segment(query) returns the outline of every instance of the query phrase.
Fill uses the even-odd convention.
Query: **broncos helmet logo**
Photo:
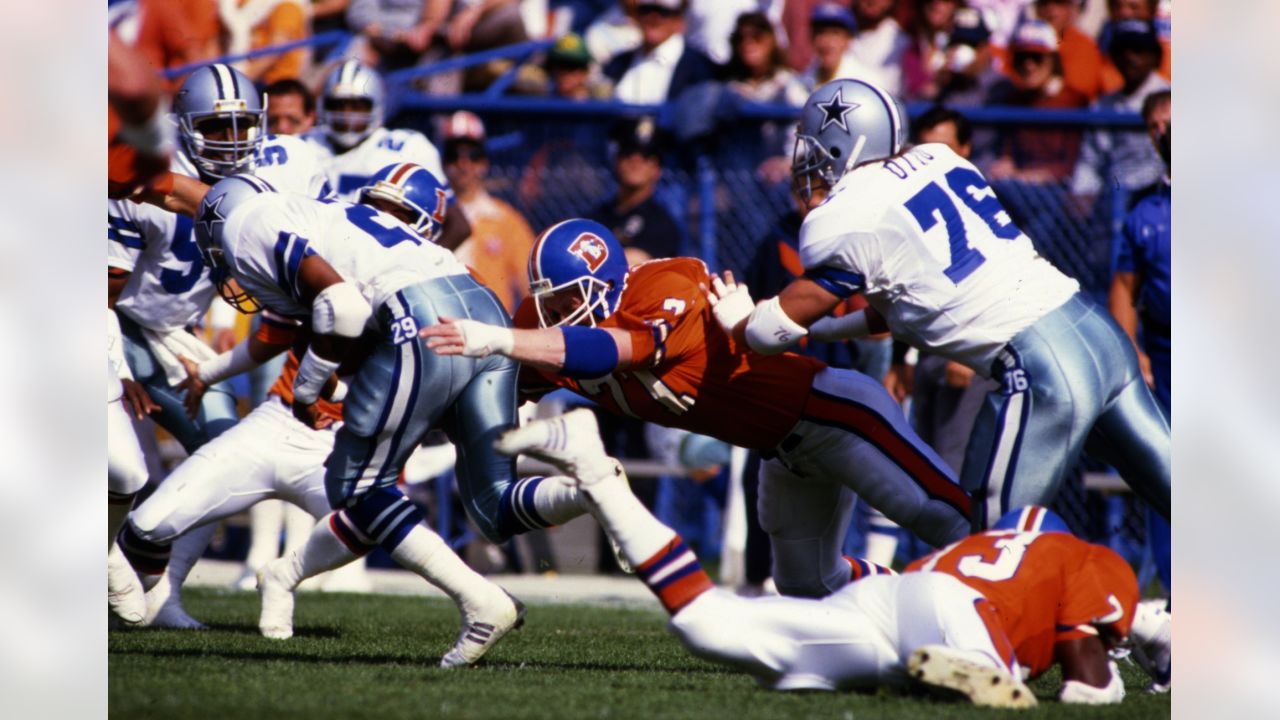
[[[591,273],[596,273],[609,257],[609,248],[602,238],[592,233],[585,232],[578,235],[568,248],[568,252],[581,259],[587,266]]]

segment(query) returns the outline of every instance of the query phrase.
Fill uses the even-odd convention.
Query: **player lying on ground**
[[[863,577],[824,599],[744,598],[716,588],[678,535],[655,518],[631,493],[620,463],[604,454],[593,414],[586,409],[535,422],[505,434],[497,445],[504,454],[524,453],[551,463],[573,476],[580,484],[592,513],[671,615],[669,627],[692,654],[751,674],[765,688],[838,690],[906,685],[909,678],[963,693],[978,705],[1025,708],[1036,701],[1019,677],[1034,677],[1059,662],[1065,679],[1058,697],[1064,702],[1102,704],[1122,701],[1125,686],[1106,651],[1127,641],[1131,630],[1136,644],[1161,667],[1167,683],[1170,618],[1163,611],[1148,605],[1137,618],[1137,581],[1128,565],[1110,549],[1084,542],[1044,524],[1056,522],[1045,508],[1010,515],[1013,530],[994,530],[967,537],[910,565],[906,575],[862,573]]]
[[[896,98],[863,80],[841,79],[827,84],[812,94],[802,112],[792,174],[811,210],[802,223],[799,252],[806,272],[775,297],[753,306],[745,287],[730,282],[718,299],[717,314],[739,341],[762,353],[779,353],[813,330],[819,340],[845,339],[883,330],[924,350],[961,363],[1003,385],[989,395],[973,427],[960,482],[973,496],[981,528],[1011,509],[1031,504],[1049,504],[1086,443],[1094,454],[1114,465],[1138,494],[1167,520],[1170,515],[1170,427],[1142,378],[1132,344],[1106,312],[1078,290],[1080,285],[1037,255],[1030,239],[1016,226],[978,170],[945,145],[934,143],[905,149],[906,116]],[[838,305],[860,291],[871,306],[866,312],[822,319]]]
[[[929,542],[939,546],[964,536],[969,530],[970,502],[943,461],[916,435],[880,382],[854,371],[827,367],[818,360],[793,354],[759,355],[732,339],[715,319],[706,288],[713,281],[702,261],[690,258],[656,260],[628,269],[621,245],[609,230],[590,220],[574,219],[552,226],[538,238],[528,261],[532,295],[516,313],[517,328],[453,316],[421,329],[430,349],[441,355],[483,358],[491,354],[508,356],[526,364],[522,384],[532,391],[564,386],[614,412],[760,450],[768,460],[761,465],[761,525],[772,537],[775,581],[782,594],[821,597],[846,585],[851,571],[840,553],[856,495]]]

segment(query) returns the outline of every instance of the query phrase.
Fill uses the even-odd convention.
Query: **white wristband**
[[[317,294],[312,307],[312,328],[316,333],[351,338],[359,337],[363,333],[366,324],[372,314],[372,309],[368,302],[354,285],[346,282],[338,282],[327,287]]]
[[[808,330],[791,319],[781,307],[779,298],[775,296],[758,304],[749,317],[745,330],[746,339],[749,347],[758,353],[770,355],[782,352],[808,334]]]
[[[485,357],[493,353],[508,355],[512,352],[514,345],[514,334],[511,329],[470,320],[460,320],[455,323],[463,335],[463,356],[475,358]]]
[[[293,387],[295,402],[307,405],[314,403],[319,397],[320,391],[331,376],[339,366],[338,362],[327,360],[316,354],[312,348],[308,348],[299,364]]]
[[[249,350],[249,339],[245,339],[231,349],[205,361],[199,362],[197,374],[199,379],[207,385],[213,384],[250,370],[258,366],[251,356]]]
[[[329,395],[328,400],[334,403],[339,403],[343,402],[349,389],[349,384],[341,378],[337,378],[335,386],[333,390]]]
[[[870,330],[865,310],[859,310],[839,317],[830,316],[819,319],[809,329],[810,336],[813,340],[825,342],[860,339],[870,334]]]

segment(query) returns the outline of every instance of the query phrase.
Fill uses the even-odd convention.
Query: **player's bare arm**
[[[354,285],[347,283],[331,265],[318,255],[312,255],[301,261],[298,277],[300,301],[312,308],[311,326],[314,334],[310,345],[300,363],[294,386],[293,414],[301,421],[317,429],[325,428],[334,421],[317,410],[316,402],[341,362],[353,348],[373,310]]]
[[[538,369],[559,372],[575,369],[577,354],[586,354],[585,362],[602,367],[612,359],[611,366],[597,374],[606,374],[614,369],[626,369],[632,366],[633,357],[630,333],[616,328],[587,328],[583,327],[520,329],[505,328],[469,320],[442,318],[441,323],[420,329],[420,336],[427,340],[427,347],[441,355],[461,355],[467,357],[483,357],[496,352]]]
[[[1059,698],[1064,702],[1090,704],[1107,704],[1120,702],[1124,696],[1123,682],[1110,659],[1102,640],[1097,635],[1058,642],[1054,649],[1055,660],[1062,664],[1063,684]]]
[[[1115,272],[1109,290],[1108,303],[1110,312],[1133,344],[1138,356],[1141,371],[1148,386],[1154,387],[1154,376],[1152,372],[1149,358],[1143,350],[1137,338],[1138,316],[1136,305],[1141,279],[1135,272]]]
[[[451,250],[456,250],[471,234],[471,227],[469,222],[461,211],[447,212],[443,226],[443,231],[438,241],[439,245]]]
[[[194,419],[199,412],[201,400],[210,385],[251,370],[265,363],[289,349],[290,343],[271,343],[252,335],[229,350],[211,359],[199,363],[182,355],[177,355],[187,372],[187,377],[177,387],[185,391],[184,406],[189,417]]]

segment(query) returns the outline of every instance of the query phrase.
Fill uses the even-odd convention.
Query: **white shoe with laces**
[[[118,544],[113,543],[108,555],[108,609],[125,624],[131,626],[140,626],[145,622],[147,613],[146,595],[140,580],[120,550]]]
[[[908,670],[911,677],[920,682],[930,686],[962,693],[978,706],[1002,708],[1027,708],[1036,706],[1037,700],[1026,685],[1005,670],[973,661],[955,649],[939,645],[928,645],[914,651],[908,661]]]
[[[267,638],[280,640],[289,639],[293,634],[293,627],[292,623],[295,597],[294,592],[280,576],[279,570],[282,563],[289,562],[286,557],[267,562],[257,573],[257,589],[260,597],[261,605],[259,628],[262,635]]]
[[[462,629],[454,645],[441,659],[440,667],[448,669],[473,665],[495,644],[509,632],[522,626],[527,610],[524,604],[503,590],[501,600],[488,607],[470,613],[469,617],[465,617]]]
[[[1171,679],[1171,614],[1165,608],[1166,601],[1162,599],[1152,599],[1139,602],[1136,609],[1130,635],[1132,650],[1131,658],[1152,678],[1152,684],[1146,689],[1148,693],[1165,693],[1170,691]]]

